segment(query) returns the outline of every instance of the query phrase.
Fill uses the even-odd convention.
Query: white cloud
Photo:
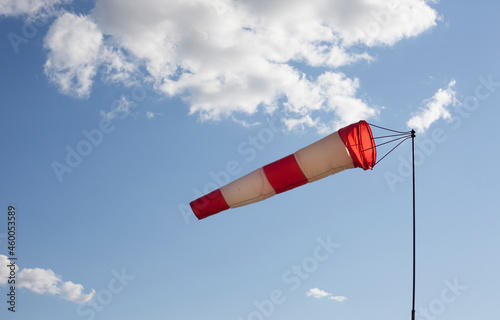
[[[332,296],[327,299],[333,300],[338,302],[342,302],[348,299],[344,296]]]
[[[100,63],[99,59],[102,45],[103,37],[97,26],[89,17],[76,15],[69,13],[63,13],[51,26],[45,39],[45,46],[49,51],[48,58],[45,64],[45,72],[51,81],[57,84],[62,93],[79,97],[88,97],[92,84],[97,68]]]
[[[331,295],[331,293],[329,293],[318,288],[312,288],[306,292],[306,296],[311,296],[314,298],[319,299],[327,297]]]
[[[287,28],[289,34],[295,36],[298,42],[303,41],[308,42],[315,41],[327,41],[333,44],[338,44],[342,49],[358,43],[369,46],[384,45],[392,45],[404,38],[414,37],[434,26],[439,18],[436,11],[428,6],[427,2],[422,0],[403,0],[397,1],[375,0],[358,0],[352,1],[334,0],[330,1],[312,0],[305,2],[301,0],[277,0],[273,1],[258,0],[247,3],[251,12],[258,16],[263,17],[271,24],[277,26],[282,30]],[[318,49],[325,49],[324,44],[314,46]]]
[[[149,120],[150,120],[157,117],[165,115],[163,113],[159,112],[146,111],[145,113],[145,117]]]
[[[49,51],[47,60],[45,64],[45,72],[51,82],[56,84],[62,93],[80,98],[88,97],[96,74],[99,67],[103,67],[103,76],[111,81],[118,81],[129,85],[129,74],[134,71],[134,66],[126,60],[120,49],[109,47],[104,44],[104,36],[97,25],[90,16],[84,16],[66,12],[59,16],[51,26],[45,38],[44,45]]]
[[[319,121],[319,117],[313,120],[309,115],[306,115],[302,117],[297,119],[295,118],[286,118],[282,120],[289,131],[294,130],[304,131],[305,127],[314,127],[318,126]]]
[[[303,79],[294,85],[287,94],[287,102],[284,104],[286,112],[294,116],[283,120],[288,130],[297,129],[303,130],[306,127],[315,127],[319,133],[323,134],[330,133],[343,126],[364,119],[372,118],[378,114],[378,111],[373,107],[368,106],[364,101],[356,97],[356,92],[359,86],[359,79],[348,79],[345,74],[341,73],[326,72],[318,77],[316,81],[312,82]],[[320,114],[326,114],[325,118],[328,118],[328,113],[333,113],[337,116],[336,119],[325,122],[321,120]],[[313,120],[310,115],[317,114]]]
[[[129,100],[126,97],[122,97],[118,100],[117,100],[115,105],[113,105],[110,111],[105,111],[101,110],[100,113],[102,117],[108,119],[108,120],[112,120],[119,116],[124,118],[130,113],[132,108],[135,106],[133,102]],[[146,116],[150,119],[149,115],[149,111]],[[151,113],[151,118],[155,115]]]
[[[362,61],[371,61],[370,47],[380,45],[392,45],[405,38],[414,37],[433,27],[439,18],[436,12],[423,0],[402,0],[394,7],[384,0],[329,1],[321,0],[257,0],[244,2],[232,0],[203,0],[183,1],[145,0],[140,2],[115,0],[98,0],[89,17],[66,13],[53,24],[46,39],[46,46],[49,50],[46,71],[50,79],[60,87],[61,92],[82,98],[88,96],[98,70],[103,70],[105,79],[129,84],[134,77],[139,77],[152,84],[156,91],[167,96],[181,96],[189,106],[191,114],[197,114],[201,120],[219,120],[237,115],[251,115],[263,110],[283,109],[288,116],[288,127],[293,130],[296,126],[313,127],[320,131],[325,131],[357,120],[376,116],[378,110],[356,97],[360,81],[333,70],[338,67]],[[313,77],[298,70],[296,62],[315,67],[325,67],[329,70]]]
[[[30,268],[25,268],[20,270],[16,267],[17,280],[19,288],[25,288],[39,294],[44,294],[57,295],[63,299],[76,303],[87,303],[95,294],[95,290],[92,289],[88,294],[83,293],[84,287],[80,284],[76,284],[70,281],[63,282],[61,276],[57,275],[50,269]],[[7,267],[9,259],[4,255],[0,255],[0,285],[7,285],[8,277],[10,273],[10,269]]]
[[[147,119],[151,119],[155,117],[155,113],[151,112],[152,111],[147,111],[146,113],[146,117]]]
[[[416,129],[417,132],[422,133],[426,131],[430,126],[433,123],[441,119],[449,119],[452,117],[447,107],[457,105],[459,102],[456,97],[456,92],[454,88],[456,81],[452,80],[445,89],[441,88],[429,99],[424,102],[425,106],[420,109],[415,116],[412,117],[407,123],[407,127]]]
[[[342,302],[348,299],[344,296],[332,296],[332,294],[318,288],[311,288],[313,289],[309,289],[306,293],[306,296],[315,298],[316,299],[328,298],[328,300],[333,300],[338,302]]]
[[[76,284],[70,281],[62,282],[59,286],[59,295],[64,299],[78,304],[82,304],[90,301],[95,294],[95,290],[93,289],[87,294],[83,293],[84,287],[80,284]]]
[[[244,120],[239,119],[233,116],[231,118],[234,122],[239,124],[246,128],[251,127],[257,126],[261,124],[260,122],[253,122],[251,123]]]
[[[0,0],[0,16],[12,16],[16,17],[19,16],[26,15],[30,17],[34,17],[40,14],[47,14],[54,9],[55,6],[71,2],[71,0]]]
[[[38,268],[33,269],[23,268],[19,274],[19,279],[20,287],[26,288],[36,293],[40,294],[44,294],[46,293],[54,295],[58,293],[58,284],[62,280],[51,270],[40,269]]]

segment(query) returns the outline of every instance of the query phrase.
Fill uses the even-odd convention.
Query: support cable
[[[377,128],[393,132],[398,133],[404,134],[403,133],[409,134],[412,132],[410,131],[405,131],[407,132],[399,131],[394,130],[379,126],[369,123],[368,123],[370,126],[377,127]]]
[[[375,163],[373,167],[379,163],[381,161],[389,154],[405,141],[411,137],[406,137],[401,141],[387,153],[380,159]]]
[[[383,136],[373,137],[373,139],[378,139],[392,137],[404,136],[408,136],[411,134],[407,133],[402,133],[400,134],[389,135]]]

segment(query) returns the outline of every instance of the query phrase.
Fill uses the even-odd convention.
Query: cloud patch
[[[310,289],[306,292],[306,296],[315,298],[316,299],[320,299],[327,298],[334,301],[341,302],[345,301],[348,299],[344,296],[333,296],[332,294],[318,288],[313,288],[311,289]]]
[[[329,300],[333,300],[338,302],[342,302],[348,299],[344,296],[332,296],[328,297]]]
[[[420,108],[418,112],[406,123],[409,128],[414,128],[418,133],[423,133],[435,122],[441,119],[447,120],[451,119],[451,115],[449,111],[449,106],[455,106],[460,103],[456,97],[456,92],[454,88],[456,84],[456,80],[452,80],[445,89],[441,88],[429,99],[424,101],[424,107]]]
[[[0,0],[0,16],[4,16],[9,17],[27,16],[32,18],[41,15],[46,15],[53,11],[55,7],[62,4],[66,4],[71,2],[71,0]]]
[[[358,98],[359,81],[335,70],[339,67],[355,63],[374,61],[369,50],[375,46],[391,46],[405,38],[415,37],[436,25],[439,18],[436,11],[425,0],[408,0],[389,2],[381,0],[334,1],[314,0],[258,0],[245,2],[232,0],[204,0],[182,1],[145,0],[140,2],[115,0],[97,0],[94,8],[87,17],[66,13],[59,17],[51,27],[45,41],[48,57],[45,68],[47,76],[57,85],[62,93],[81,98],[88,97],[97,74],[102,72],[104,80],[130,85],[136,79],[146,82],[158,93],[167,97],[181,97],[189,108],[189,113],[205,120],[217,121],[225,118],[234,119],[279,109],[287,115],[287,126],[290,130],[313,127],[320,133],[363,118],[367,119],[377,115],[377,108]],[[317,74],[320,67],[326,69]]]
[[[76,284],[70,281],[62,282],[62,277],[55,274],[51,269],[29,268],[20,269],[16,266],[17,279],[19,288],[24,288],[39,294],[48,294],[58,296],[63,299],[79,304],[88,302],[96,293],[93,288],[89,293],[84,293],[84,287],[80,284]],[[6,266],[10,263],[6,255],[0,255],[0,285],[7,285],[8,278],[10,271]]]
[[[331,295],[331,294],[318,288],[312,288],[306,292],[306,296],[312,296],[313,298],[320,299]]]
[[[111,106],[111,110],[107,111],[101,110],[100,113],[102,117],[108,120],[112,120],[118,117],[121,119],[123,119],[127,117],[135,106],[135,104],[130,100],[123,96],[118,100]],[[150,119],[154,117],[154,115],[151,111],[146,114],[146,118]]]
[[[126,61],[122,52],[105,44],[104,36],[92,17],[65,12],[57,18],[51,26],[44,40],[44,46],[48,51],[47,61],[44,66],[45,73],[51,82],[56,85],[61,93],[79,98],[87,98],[90,94],[92,85],[99,68],[101,68],[103,77],[111,82],[120,82],[126,85],[130,84],[129,75],[133,73],[134,67],[131,63]]]
[[[61,92],[68,95],[72,95],[81,98],[88,97],[97,68],[100,63],[99,59],[103,40],[103,36],[96,25],[89,17],[77,15],[70,13],[63,13],[51,26],[45,39],[45,46],[49,51],[48,57],[45,66],[45,72],[50,81],[58,85]]]

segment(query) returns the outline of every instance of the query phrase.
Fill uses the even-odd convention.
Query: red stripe
[[[262,167],[269,182],[277,194],[281,193],[305,184],[307,183],[307,179],[301,170],[293,154]]]
[[[220,188],[214,191],[195,200],[190,203],[191,208],[198,219],[203,219],[209,216],[225,210],[230,209],[226,202],[221,193]]]

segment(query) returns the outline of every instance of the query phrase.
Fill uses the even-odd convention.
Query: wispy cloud
[[[120,116],[120,117],[124,117],[128,115],[131,111],[132,108],[134,108],[134,103],[126,98],[127,97],[122,97],[117,101],[116,105],[113,105],[110,111],[105,111],[101,110],[100,112],[101,116],[109,120],[112,120]],[[155,116],[151,113],[151,118]],[[147,113],[146,116],[150,119]]]
[[[338,67],[362,61],[373,61],[370,51],[373,46],[390,46],[403,39],[417,36],[436,25],[439,18],[436,11],[425,0],[409,0],[390,5],[384,0],[363,0],[354,2],[313,0],[305,2],[301,0],[238,1],[218,0],[181,1],[145,0],[140,2],[113,0],[97,0],[94,9],[86,16],[64,13],[53,23],[45,40],[48,56],[45,70],[51,81],[57,85],[62,93],[81,98],[88,97],[97,74],[103,72],[103,79],[130,84],[131,79],[141,76],[161,95],[182,97],[189,106],[191,114],[196,114],[202,120],[232,119],[234,114],[252,115],[260,111],[281,109],[287,116],[289,129],[295,129],[294,123],[303,127],[332,128],[364,118],[376,117],[377,109],[356,96],[360,81],[336,71]],[[308,75],[296,65],[328,68],[320,75]],[[306,116],[319,121],[308,121]]]
[[[0,0],[0,16],[23,16],[34,17],[41,14],[46,14],[50,12],[58,5],[69,3],[72,1],[70,0]]]
[[[333,300],[338,302],[342,302],[348,299],[344,296],[332,296],[327,299]]]
[[[420,109],[407,123],[407,127],[416,129],[416,132],[423,133],[435,122],[441,119],[450,119],[451,115],[448,109],[451,106],[456,106],[459,102],[456,97],[456,92],[454,88],[456,81],[452,80],[445,89],[441,88],[429,99],[424,101],[425,106]]]
[[[346,300],[347,300],[347,298],[343,296],[333,296],[332,294],[318,288],[313,288],[311,289],[310,289],[306,292],[306,296],[315,298],[316,299],[328,298],[329,300],[333,300],[338,302],[342,302]]]
[[[92,289],[90,292],[85,294],[83,285],[74,283],[70,281],[62,282],[62,277],[55,274],[51,269],[29,268],[20,269],[16,266],[16,272],[18,276],[18,287],[27,289],[38,294],[48,294],[58,296],[63,299],[80,304],[88,302],[95,294],[95,290]],[[0,285],[6,285],[11,270],[6,266],[10,263],[6,255],[0,255]]]
[[[285,118],[282,120],[284,123],[287,129],[291,131],[292,130],[305,131],[303,130],[307,127],[316,127],[321,119],[317,118],[313,120],[310,116],[311,115],[306,115],[300,118]]]
[[[155,113],[150,111],[147,111],[146,113],[146,117],[147,119],[151,119],[155,117]]]
[[[257,126],[261,124],[260,122],[253,122],[251,123],[247,121],[239,119],[233,116],[234,117],[231,117],[234,122],[239,124],[246,128],[251,127]]]

